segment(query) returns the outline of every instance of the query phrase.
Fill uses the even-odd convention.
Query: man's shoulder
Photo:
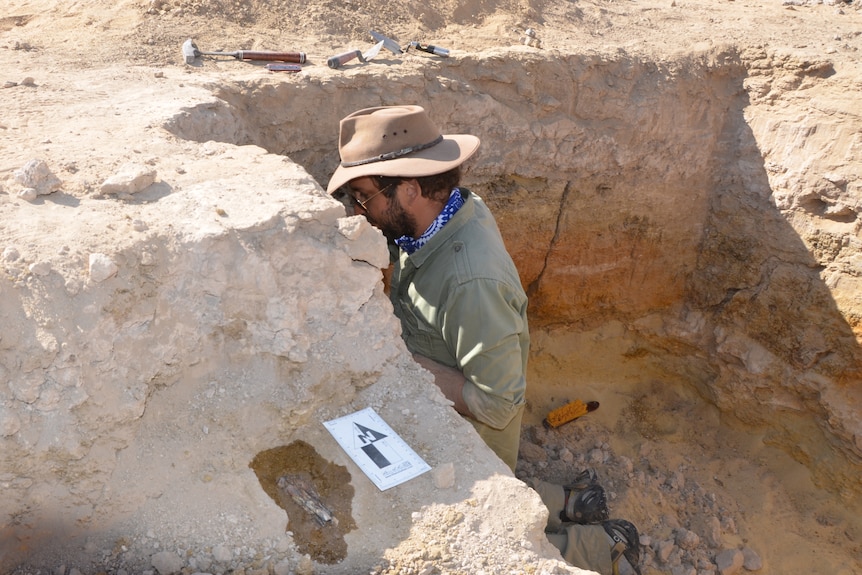
[[[494,216],[490,210],[480,197],[471,193],[467,198],[468,203],[465,212],[465,220],[458,230],[456,236],[469,237],[472,242],[479,242],[490,247],[499,247],[505,251],[504,243]]]
[[[454,245],[452,252],[460,282],[476,279],[486,279],[502,281],[508,283],[515,283],[520,287],[520,280],[513,261],[506,247],[493,216],[484,203],[480,200],[474,203],[475,208],[473,216],[451,239]]]

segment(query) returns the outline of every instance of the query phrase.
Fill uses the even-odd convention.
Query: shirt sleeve
[[[525,318],[526,299],[515,290],[502,281],[490,279],[474,279],[456,287],[443,308],[441,325],[444,340],[466,379],[462,395],[465,402],[478,420],[496,429],[503,429],[517,413],[524,400],[526,387],[525,366],[524,334],[527,329]]]

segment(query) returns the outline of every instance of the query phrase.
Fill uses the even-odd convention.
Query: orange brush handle
[[[586,414],[587,413],[593,411],[599,407],[599,403],[594,401],[586,403],[580,400],[576,400],[549,412],[547,416],[543,422],[546,428],[555,428],[560,426]]]

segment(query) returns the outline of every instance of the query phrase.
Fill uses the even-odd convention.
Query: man
[[[529,336],[526,312],[527,300],[514,264],[505,247],[494,218],[480,198],[460,186],[460,166],[477,151],[480,139],[471,135],[443,135],[419,105],[362,109],[341,120],[339,150],[341,160],[328,185],[329,194],[345,186],[355,213],[362,214],[400,248],[390,280],[390,299],[401,322],[404,341],[418,362],[435,375],[436,384],[497,455],[514,471],[517,459],[525,394]]]
[[[355,214],[362,214],[399,249],[390,281],[390,298],[402,326],[402,336],[417,362],[434,374],[437,385],[459,413],[472,424],[484,441],[515,472],[525,397],[529,336],[526,312],[527,300],[514,264],[506,249],[493,216],[480,198],[460,186],[460,166],[478,150],[479,139],[471,135],[443,135],[420,106],[393,106],[363,109],[344,118],[340,123],[339,152],[341,161],[328,184],[328,193],[335,194],[344,189]],[[595,474],[587,471],[566,487],[528,479],[550,510],[547,535],[568,562],[606,574],[618,573],[624,558],[637,569],[639,553],[637,532],[629,522],[609,519],[604,490],[597,484]]]

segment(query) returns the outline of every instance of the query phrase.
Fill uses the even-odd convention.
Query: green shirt
[[[463,399],[479,422],[472,422],[489,445],[513,468],[517,457],[520,421],[525,398],[529,336],[527,318],[527,299],[514,264],[506,249],[492,214],[479,197],[461,188],[465,203],[447,223],[422,247],[410,256],[401,250],[392,275],[390,295],[396,315],[400,318],[403,337],[409,350],[448,366],[460,369],[466,380],[463,390]]]

